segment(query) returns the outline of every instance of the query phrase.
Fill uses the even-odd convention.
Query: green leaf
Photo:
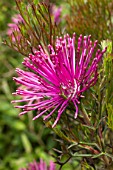
[[[95,127],[86,125],[84,124],[81,125],[89,129],[91,129],[95,131],[96,130]]]
[[[76,152],[76,153],[73,154],[74,157],[91,157],[95,155],[91,154],[80,154]]]
[[[2,82],[2,88],[8,99],[11,100],[13,99],[12,94],[9,87],[8,82],[4,79]]]
[[[108,116],[108,122],[107,123],[109,128],[113,130],[113,107],[109,102],[107,106]]]
[[[24,133],[20,135],[22,136],[21,137],[24,148],[26,152],[27,153],[31,153],[32,149],[32,148],[31,144],[26,134]]]
[[[94,158],[92,159],[97,158],[101,156],[104,155],[103,151],[102,153],[95,155],[91,158]]]
[[[78,143],[81,144],[90,146],[94,146],[98,148],[100,150],[99,146],[95,143],[90,143],[81,141],[81,142]]]
[[[26,126],[23,122],[18,120],[14,120],[14,121],[11,126],[13,128],[16,130],[25,130]]]

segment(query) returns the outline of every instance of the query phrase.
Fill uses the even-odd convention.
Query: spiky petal
[[[55,170],[56,169],[55,166],[55,162],[54,164],[51,160],[49,166],[47,166],[45,162],[41,159],[40,158],[40,162],[37,162],[35,161],[29,164],[28,164],[27,168],[22,168],[19,170]]]

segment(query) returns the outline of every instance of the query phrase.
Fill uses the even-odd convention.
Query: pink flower
[[[28,164],[27,168],[22,168],[19,170],[55,170],[56,168],[55,169],[55,164],[51,161],[50,160],[50,164],[48,167],[45,162],[41,159],[40,162],[37,162],[35,161],[29,164]]]
[[[57,38],[55,48],[50,45],[48,46],[49,54],[39,45],[39,50],[34,53],[29,55],[29,58],[25,58],[23,63],[26,68],[29,68],[30,71],[24,71],[18,68],[16,70],[19,77],[14,79],[17,83],[22,85],[24,88],[20,87],[14,94],[17,95],[21,95],[24,99],[20,100],[11,101],[15,103],[18,102],[25,102],[24,106],[16,106],[17,108],[21,108],[24,110],[19,114],[22,115],[32,110],[38,110],[38,114],[32,119],[34,120],[38,118],[46,113],[47,114],[44,118],[44,120],[48,119],[57,110],[57,116],[55,121],[52,127],[56,125],[60,118],[63,113],[70,104],[74,106],[75,110],[75,114],[74,117],[77,118],[78,112],[78,105],[80,102],[80,98],[83,98],[83,93],[92,86],[94,86],[98,78],[98,64],[106,50],[106,48],[102,51],[98,49],[96,51],[97,44],[96,40],[93,45],[91,39],[90,41],[90,36],[86,37],[85,35],[83,38],[81,34],[78,40],[78,45],[75,49],[75,33],[72,38],[68,35],[63,37]],[[46,112],[49,111],[49,114]]]
[[[19,23],[25,22],[24,21],[20,14],[17,14],[13,16],[12,19],[12,23],[9,23],[8,26],[9,27],[7,31],[7,35],[11,36],[13,42],[15,42],[15,37],[16,35],[16,39],[19,41],[21,37],[21,34],[18,25],[19,27]],[[14,31],[16,33],[14,37]]]
[[[54,17],[54,21],[56,24],[57,26],[59,24],[61,19],[60,19],[62,8],[61,7],[57,7],[54,5],[52,5],[51,11]]]

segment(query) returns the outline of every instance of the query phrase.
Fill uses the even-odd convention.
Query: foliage
[[[66,0],[70,5],[70,14],[72,13],[73,15],[66,15],[65,20],[66,18],[67,24],[66,31],[70,33],[71,34],[74,32],[76,32],[78,36],[82,33],[84,35],[92,35],[93,40],[97,39],[98,40],[100,41],[108,39],[113,40],[113,30],[112,32],[113,22],[112,16],[113,12],[113,1],[111,0],[91,0],[93,1],[88,0],[84,1],[85,0],[72,0],[70,1]]]
[[[52,17],[50,15],[50,7],[48,4],[44,3],[37,3],[37,1],[33,1],[28,5],[23,1],[16,0],[16,3],[19,11],[24,21],[23,22],[18,24],[20,36],[21,36],[19,42],[18,39],[16,37],[17,36],[18,32],[14,31],[12,35],[9,37],[9,41],[3,42],[5,43],[13,49],[17,50],[17,51],[23,55],[28,56],[28,54],[33,52],[34,48],[36,50],[38,47],[38,45],[42,45],[45,50],[48,44],[53,44],[54,46],[54,40],[57,34],[58,36],[59,34],[58,28],[53,21]],[[15,41],[13,41],[12,36],[14,36],[15,38]]]

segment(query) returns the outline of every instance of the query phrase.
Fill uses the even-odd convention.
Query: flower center
[[[76,88],[78,88],[77,85],[76,81],[74,78],[74,82],[70,82],[70,80],[67,84],[61,83],[60,86],[61,96],[67,99],[68,98],[70,98],[70,100],[75,96],[78,89]]]

